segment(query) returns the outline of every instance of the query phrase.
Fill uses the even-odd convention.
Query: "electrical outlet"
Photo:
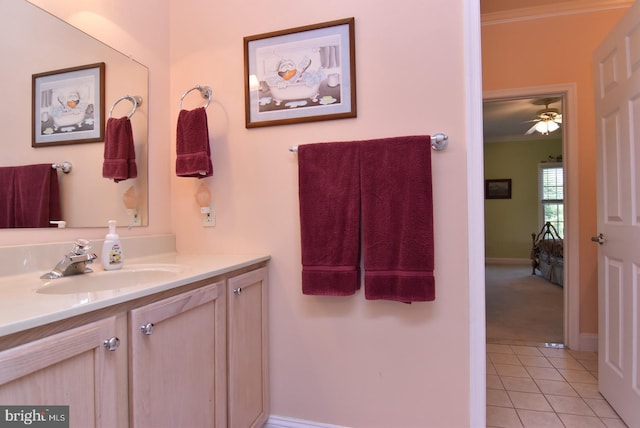
[[[215,215],[215,211],[213,206],[211,206],[207,211],[209,212],[203,212],[202,215],[202,223],[204,227],[214,227],[216,224]]]

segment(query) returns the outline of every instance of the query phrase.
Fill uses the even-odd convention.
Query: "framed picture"
[[[511,199],[511,179],[486,179],[485,182],[485,199]]]
[[[246,128],[356,117],[355,45],[354,36],[354,17],[340,20],[245,37],[244,42]]]
[[[76,143],[98,142],[104,140],[105,111],[104,107],[105,89],[105,63],[100,63],[39,73],[32,76],[32,147],[49,146]]]

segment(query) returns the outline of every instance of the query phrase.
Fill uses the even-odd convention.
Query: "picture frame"
[[[511,199],[512,195],[511,196],[512,189],[511,191],[512,179],[485,179],[485,199]]]
[[[355,21],[352,17],[338,20],[267,33],[244,37],[245,91],[245,108],[246,128],[258,127],[357,117],[356,88],[356,74],[354,29]]]
[[[97,63],[39,73],[32,75],[32,148],[40,147],[79,143],[99,142],[104,140],[105,110],[105,62]]]

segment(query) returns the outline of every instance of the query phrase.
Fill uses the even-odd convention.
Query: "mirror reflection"
[[[109,219],[116,219],[119,226],[146,226],[148,217],[148,169],[147,165],[148,87],[148,68],[61,20],[24,0],[3,0],[0,4],[0,15],[7,17],[0,31],[4,42],[0,46],[0,54],[5,65],[0,70],[0,80],[3,84],[4,102],[0,108],[0,128],[2,132],[0,139],[0,168],[70,162],[73,168],[67,173],[57,169],[61,217],[66,227],[105,227]],[[32,145],[32,130],[39,125],[41,117],[35,114],[44,104],[34,107],[32,76],[57,70],[79,67],[104,62],[104,106],[106,123],[110,110],[113,118],[120,118],[131,115],[132,104],[128,102],[116,102],[124,96],[139,97],[140,102],[130,120],[137,172],[137,177],[118,181],[103,177],[104,141],[90,142],[81,141],[58,145]],[[0,201],[0,215],[16,206],[15,202]],[[0,176],[0,194],[8,185]],[[61,101],[51,99],[51,105]]]

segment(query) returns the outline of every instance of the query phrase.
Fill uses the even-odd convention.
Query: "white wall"
[[[181,251],[267,252],[273,256],[270,275],[271,397],[273,414],[354,427],[460,427],[469,425],[469,345],[466,142],[465,75],[462,0],[414,0],[401,2],[341,0],[318,2],[212,2],[185,0],[171,4],[171,100],[178,100],[183,92],[195,84],[210,85],[215,95],[208,112],[215,176],[204,180],[212,190],[218,226],[205,229],[199,225],[199,212],[194,200],[197,179],[172,178],[173,225]],[[344,298],[302,296],[300,288],[300,256],[297,184],[297,158],[287,147],[312,142],[360,139],[437,132],[448,132],[451,142],[448,150],[433,155],[435,205],[437,301],[407,305],[397,303],[365,301],[362,293]],[[243,36],[344,18],[355,16],[357,66],[358,118],[246,130],[244,120]],[[174,128],[178,112],[174,108],[171,121]]]

